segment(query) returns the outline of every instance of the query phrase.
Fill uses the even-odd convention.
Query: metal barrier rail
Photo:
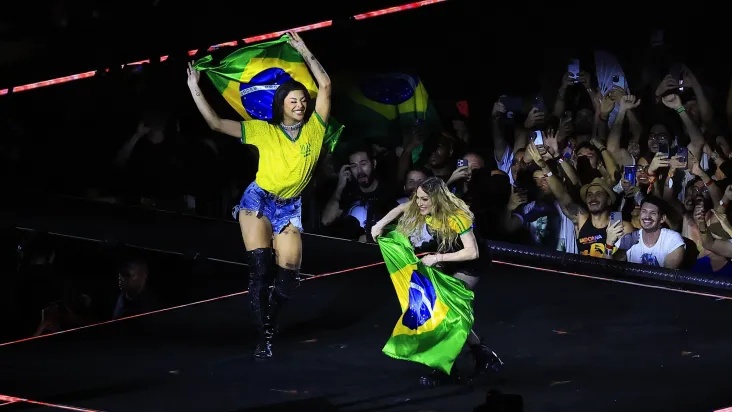
[[[616,277],[631,278],[641,278],[652,281],[698,287],[706,289],[718,289],[732,291],[732,279],[724,277],[656,267],[573,254],[502,242],[487,241],[486,243],[494,258],[498,258],[512,262],[541,267]]]

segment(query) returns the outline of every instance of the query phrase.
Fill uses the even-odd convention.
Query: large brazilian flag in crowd
[[[285,35],[276,40],[251,45],[238,49],[217,62],[211,55],[205,56],[194,63],[194,68],[206,74],[216,89],[232,107],[246,120],[258,119],[268,121],[272,119],[272,104],[276,90],[282,84],[292,79],[298,81],[304,85],[312,98],[316,97],[318,88],[302,57],[288,42],[289,36]],[[343,127],[331,115],[326,133],[325,145],[332,151],[339,140]]]
[[[366,141],[380,144],[386,147],[396,147],[403,144],[406,136],[416,127],[435,133],[442,129],[437,111],[431,101],[425,85],[419,76],[403,72],[386,72],[382,73],[339,73],[334,76],[333,103],[332,113],[348,127],[346,143],[358,144]],[[419,156],[421,148],[413,152],[413,161]]]

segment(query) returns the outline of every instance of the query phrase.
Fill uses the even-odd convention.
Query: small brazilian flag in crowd
[[[468,337],[474,321],[472,306],[474,295],[462,282],[431,267],[424,266],[415,254],[408,238],[397,231],[392,231],[377,240],[399,300],[402,314],[383,350],[385,354],[394,358],[420,363],[449,374]]]
[[[246,120],[254,119],[268,121],[272,119],[272,105],[277,88],[282,84],[292,79],[298,81],[304,85],[313,99],[316,97],[318,88],[302,56],[288,42],[289,36],[285,35],[276,40],[251,45],[238,49],[216,63],[211,55],[205,56],[194,63],[195,69],[206,73],[216,89],[232,107]],[[343,126],[330,116],[326,136],[325,143],[332,151],[339,139]]]

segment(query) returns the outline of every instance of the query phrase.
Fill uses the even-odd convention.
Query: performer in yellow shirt
[[[314,105],[305,86],[297,81],[289,81],[279,86],[274,96],[271,121],[251,120],[242,122],[222,119],[216,114],[204,97],[199,87],[200,73],[188,65],[188,84],[196,105],[211,129],[241,139],[243,143],[254,145],[259,150],[259,163],[255,180],[246,189],[238,206],[234,207],[234,218],[239,220],[250,270],[248,289],[253,320],[259,331],[259,340],[253,356],[260,358],[272,358],[272,341],[276,331],[277,315],[299,284],[299,272],[302,256],[301,193],[309,182],[320,155],[331,105],[331,83],[330,78],[297,33],[291,32],[289,42],[303,57],[318,85],[318,90]]]
[[[430,177],[422,182],[409,201],[397,206],[372,227],[372,235],[374,239],[381,234],[386,225],[399,218],[396,230],[420,244],[422,239],[414,239],[421,236],[425,224],[429,234],[437,243],[437,253],[424,256],[421,260],[426,266],[433,266],[442,272],[461,280],[467,288],[472,290],[478,283],[480,270],[477,263],[480,256],[478,242],[473,231],[473,214],[466,203],[452,194],[444,181],[437,177]],[[484,344],[475,331],[471,330],[467,342],[475,360],[474,377],[490,369],[497,370],[504,365],[500,358]],[[451,377],[435,369],[431,375],[421,377],[420,384],[427,386],[436,386],[440,384],[455,382],[456,375]]]

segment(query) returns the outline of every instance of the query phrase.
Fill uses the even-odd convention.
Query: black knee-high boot
[[[269,288],[273,281],[273,267],[274,265],[273,252],[271,248],[261,248],[252,250],[247,252],[250,271],[248,287],[248,292],[250,300],[250,313],[252,318],[252,322],[256,327],[259,333],[259,343],[255,351],[255,357],[264,349],[260,347],[265,333],[265,324],[268,307],[268,296]]]
[[[475,367],[472,375],[461,377],[456,367],[453,367],[450,376],[440,371],[434,370],[429,374],[420,377],[420,384],[424,386],[433,387],[443,385],[464,383],[476,378],[487,371],[500,371],[504,363],[493,350],[492,350],[481,341],[479,344],[472,344],[468,345],[475,360]]]
[[[462,382],[458,371],[456,367],[453,367],[449,375],[441,371],[437,370],[433,370],[428,374],[420,377],[420,385],[430,387],[434,387],[442,385],[458,384]]]
[[[291,298],[295,290],[300,284],[299,270],[287,269],[276,266],[275,268],[274,285],[269,296],[269,305],[264,320],[264,333],[261,345],[262,351],[258,353],[257,357],[268,358],[272,357],[272,341],[277,331],[277,320],[282,309]]]

